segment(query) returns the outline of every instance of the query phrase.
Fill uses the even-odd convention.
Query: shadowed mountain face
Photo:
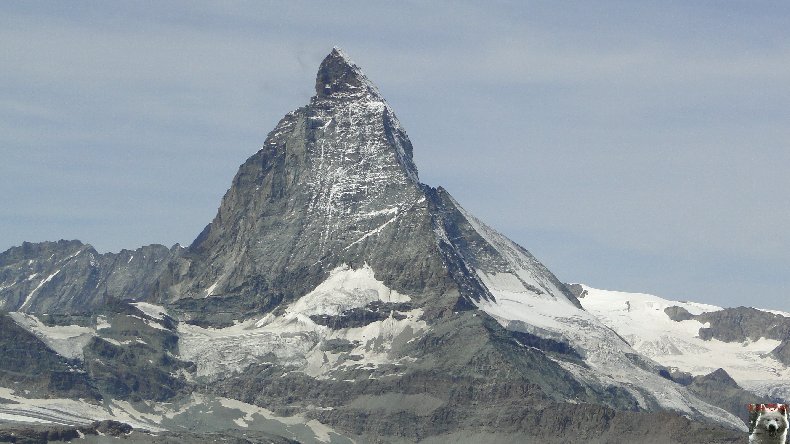
[[[261,149],[241,165],[213,220],[188,248],[155,246],[103,256],[78,241],[24,245],[0,254],[0,301],[6,311],[59,314],[54,326],[40,324],[36,316],[13,315],[23,328],[82,363],[90,383],[103,397],[155,402],[202,393],[270,409],[281,415],[317,420],[361,441],[465,440],[459,431],[475,431],[472,440],[538,438],[546,442],[567,442],[569,438],[611,436],[605,442],[631,442],[656,418],[642,411],[672,410],[663,426],[676,442],[698,442],[702,430],[724,443],[737,434],[738,419],[698,399],[685,388],[660,376],[662,368],[637,354],[626,342],[582,309],[576,297],[530,254],[465,211],[444,189],[421,185],[412,157],[412,145],[391,108],[361,70],[336,48],[321,62],[316,79],[316,94],[307,105],[287,114],[268,135]],[[58,328],[76,321],[76,313],[82,314],[71,338]],[[550,415],[556,409],[567,410],[561,425]],[[704,426],[678,418],[682,416],[717,425]],[[584,403],[584,417],[571,413]],[[536,424],[558,427],[547,432]]]

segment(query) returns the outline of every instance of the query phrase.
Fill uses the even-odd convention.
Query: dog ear
[[[747,408],[749,412],[749,421],[748,426],[750,436],[754,431],[759,415],[758,405],[753,403],[751,404],[747,404]]]

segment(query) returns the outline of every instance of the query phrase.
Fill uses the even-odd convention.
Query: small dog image
[[[749,436],[749,444],[786,444],[788,432],[788,427],[790,423],[788,416],[788,404],[749,404],[747,407],[750,413]]]

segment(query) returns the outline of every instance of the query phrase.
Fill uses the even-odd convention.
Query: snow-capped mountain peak
[[[575,295],[529,252],[470,215],[446,190],[420,184],[412,158],[412,145],[389,105],[359,67],[336,47],[323,61],[316,76],[316,94],[308,104],[286,114],[266,138],[262,147],[241,165],[214,218],[187,249],[154,247],[101,257],[81,244],[26,246],[0,254],[0,303],[27,313],[0,317],[0,331],[14,333],[0,338],[0,352],[17,354],[18,360],[0,360],[0,388],[15,383],[15,362],[25,362],[43,397],[59,387],[58,396],[103,396],[159,402],[188,394],[220,396],[220,405],[229,398],[308,418],[368,440],[418,441],[435,437],[441,442],[489,442],[494,435],[506,441],[566,442],[578,430],[589,428],[596,434],[612,424],[655,424],[657,414],[680,420],[671,429],[685,435],[696,420],[744,430],[739,420],[666,377],[664,368],[644,357],[590,311],[583,310]],[[708,311],[679,306],[670,321],[703,324]],[[47,380],[51,369],[69,373],[71,384]],[[37,350],[34,356],[15,346],[22,339]],[[461,436],[473,429],[484,429],[478,437]],[[42,372],[31,357],[49,364]],[[711,330],[705,334],[719,338],[723,331]],[[558,432],[556,424],[574,424]],[[535,427],[531,417],[549,427]],[[584,403],[584,415],[573,414]],[[449,429],[461,434],[440,436]]]

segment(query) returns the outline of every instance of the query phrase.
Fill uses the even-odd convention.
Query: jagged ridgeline
[[[582,308],[575,296],[528,252],[469,214],[443,189],[421,184],[412,157],[412,145],[390,106],[360,69],[336,48],[321,62],[311,103],[287,114],[268,135],[261,149],[241,165],[214,218],[188,248],[153,246],[102,255],[80,241],[25,244],[0,254],[0,305],[5,313],[1,348],[6,358],[0,364],[0,418],[45,418],[76,427],[108,418],[160,433],[219,433],[233,437],[243,433],[308,442],[507,442],[738,442],[745,426],[738,418],[699,399]],[[42,366],[77,376],[65,380],[36,376]],[[47,397],[72,406],[71,415],[65,418]],[[24,349],[14,346],[20,339],[38,345]],[[20,381],[27,381],[36,391],[20,390]]]

